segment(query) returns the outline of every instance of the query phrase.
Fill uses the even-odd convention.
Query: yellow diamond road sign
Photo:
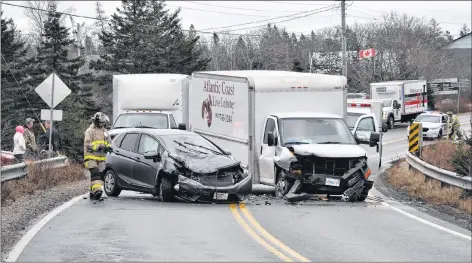
[[[35,90],[35,91],[47,104],[50,108],[54,108],[68,96],[72,92],[54,72],[49,77],[42,82]],[[53,80],[54,76],[54,90],[53,105],[51,105],[52,86]]]

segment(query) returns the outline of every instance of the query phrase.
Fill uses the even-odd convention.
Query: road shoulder
[[[472,231],[472,215],[466,213],[456,208],[446,205],[439,205],[429,204],[419,198],[409,196],[407,192],[396,188],[391,185],[387,182],[388,170],[387,168],[379,173],[377,178],[375,182],[375,187],[379,192],[388,197],[392,198],[397,201],[401,203],[409,206],[415,208],[415,209],[431,216],[447,222],[467,230]]]
[[[88,181],[86,180],[61,185],[45,190],[38,190],[32,195],[21,197],[14,202],[5,206],[2,205],[2,214],[1,218],[2,222],[1,231],[1,245],[2,249],[1,254],[2,258],[5,258],[13,247],[31,227],[48,213],[55,208],[77,196],[85,193],[88,188]]]

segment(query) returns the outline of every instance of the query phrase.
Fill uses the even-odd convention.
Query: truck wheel
[[[275,189],[275,196],[278,198],[282,198],[287,194],[291,187],[292,187],[293,183],[290,183],[288,179],[284,176],[284,172],[282,171],[281,171],[277,174],[277,177]]]
[[[440,140],[442,137],[442,130],[440,130],[438,134],[438,137],[436,137]]]
[[[393,129],[394,125],[394,119],[392,115],[390,115],[387,122],[388,128],[389,129]]]
[[[174,199],[173,186],[171,181],[168,177],[164,176],[162,176],[160,181],[159,188],[159,196],[161,201],[166,202],[172,202]]]

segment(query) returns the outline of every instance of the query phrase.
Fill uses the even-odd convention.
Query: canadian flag
[[[371,49],[361,50],[359,52],[359,59],[363,59],[372,57],[376,55],[376,52],[374,48],[369,48]]]

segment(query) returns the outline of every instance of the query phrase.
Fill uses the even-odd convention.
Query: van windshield
[[[117,119],[115,123],[111,129],[127,128],[140,127],[144,128],[167,129],[169,128],[168,123],[168,118],[167,114],[157,113],[122,113]]]
[[[291,118],[287,119],[281,119],[281,132],[282,145],[291,144],[357,144],[352,134],[343,119],[325,118]]]
[[[360,116],[364,115],[364,113],[354,113],[348,112],[347,115],[347,125],[350,130],[352,130],[354,127],[356,123]]]
[[[391,107],[392,105],[392,99],[384,99],[386,100],[382,100],[383,106],[384,107]]]

